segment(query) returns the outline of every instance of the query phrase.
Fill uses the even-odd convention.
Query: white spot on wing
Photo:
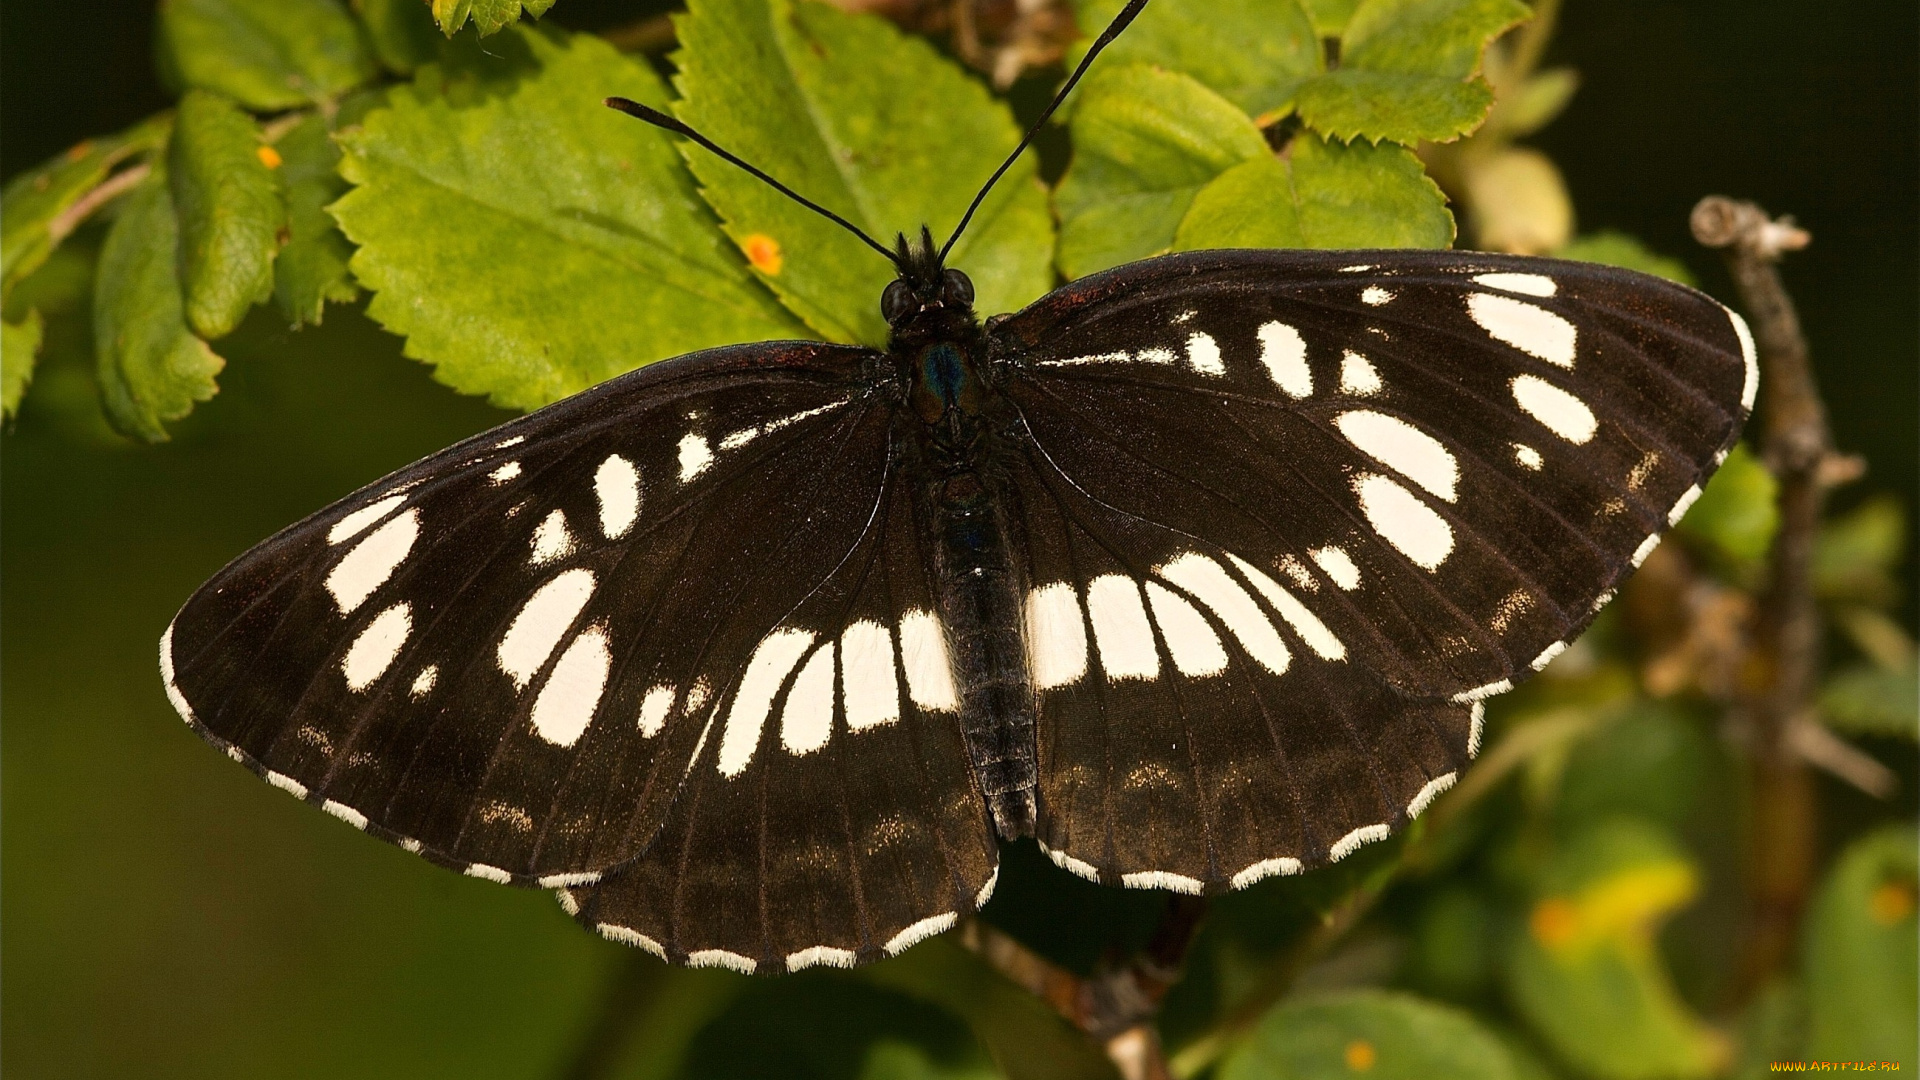
[[[1451,553],[1455,542],[1451,526],[1437,513],[1399,483],[1385,476],[1363,473],[1355,478],[1354,488],[1364,515],[1378,534],[1417,565],[1429,570],[1437,569]]]
[[[1631,564],[1636,568],[1643,564],[1645,560],[1659,544],[1661,539],[1660,534],[1653,534],[1646,537],[1631,556]]]
[[[464,875],[503,884],[510,884],[513,876],[507,871],[498,867],[480,863],[471,863],[463,871]]]
[[[537,589],[515,616],[497,648],[497,659],[501,670],[511,678],[519,689],[525,689],[589,600],[596,585],[595,575],[589,570],[577,568],[561,573]]]
[[[1271,320],[1260,327],[1258,333],[1261,349],[1261,359],[1275,385],[1294,399],[1303,399],[1312,395],[1313,389],[1311,372],[1306,359],[1306,344],[1294,326]]]
[[[431,692],[437,681],[437,665],[428,664],[419,671],[409,689],[409,696],[416,701],[423,699]]]
[[[1228,882],[1233,889],[1244,889],[1259,881],[1272,876],[1286,876],[1297,875],[1303,872],[1305,866],[1299,859],[1283,857],[1258,862],[1233,875]]]
[[[1099,883],[1099,873],[1095,867],[1062,851],[1054,850],[1042,842],[1039,846],[1049,859],[1062,869],[1091,882]]]
[[[1121,875],[1122,887],[1136,889],[1160,889],[1190,895],[1200,895],[1205,884],[1197,878],[1166,871],[1145,871]]]
[[[996,888],[999,868],[996,864],[987,881],[975,896],[975,906],[977,910],[985,907]]]
[[[1382,306],[1392,301],[1396,295],[1391,291],[1376,285],[1364,288],[1361,299],[1364,303],[1370,306]]]
[[[857,957],[852,950],[821,945],[812,947],[789,954],[785,959],[785,964],[788,971],[793,972],[816,966],[826,966],[840,968],[854,968]]]
[[[1309,556],[1342,590],[1351,591],[1358,587],[1360,579],[1359,569],[1345,550],[1337,546],[1327,546],[1309,551]]]
[[[1152,347],[1139,351],[1134,357],[1138,362],[1156,364],[1172,364],[1176,359],[1176,355],[1172,350],[1162,347]]]
[[[1309,647],[1322,659],[1340,661],[1346,658],[1344,646],[1330,630],[1301,602],[1270,577],[1251,564],[1228,552],[1228,557]]]
[[[736,692],[728,716],[718,756],[718,769],[723,776],[736,776],[747,766],[758,743],[775,696],[786,677],[817,637],[809,631],[783,628],[769,633],[756,647]]]
[[[1448,772],[1428,782],[1408,804],[1407,811],[1409,819],[1418,818],[1430,805],[1438,795],[1451,788],[1457,779],[1457,772]]]
[[[1189,677],[1208,677],[1226,670],[1229,658],[1217,635],[1201,613],[1183,598],[1156,582],[1149,581],[1144,586],[1154,617],[1166,642],[1177,670]]]
[[[781,743],[791,754],[802,755],[825,747],[832,734],[835,645],[829,641],[813,653],[801,668],[790,689],[782,711],[781,726]]]
[[[1535,376],[1524,374],[1512,378],[1511,390],[1516,403],[1527,413],[1561,438],[1577,445],[1590,441],[1597,430],[1597,421],[1591,410],[1576,395]]]
[[[1343,355],[1341,371],[1341,391],[1360,396],[1368,396],[1376,393],[1382,389],[1383,383],[1376,370],[1368,359],[1356,352],[1346,351]]]
[[[1489,335],[1537,358],[1567,369],[1572,369],[1576,360],[1577,328],[1562,316],[1531,303],[1491,293],[1473,293],[1466,300],[1469,314]]]
[[[1678,524],[1702,493],[1702,489],[1696,484],[1689,487],[1676,502],[1669,513],[1668,522],[1670,526]]]
[[[525,442],[525,436],[518,435],[506,439],[494,444],[493,449],[505,449],[519,444]]]
[[[687,966],[694,968],[724,968],[744,974],[752,974],[758,964],[753,958],[724,949],[709,949],[690,952],[686,959]]]
[[[509,461],[502,464],[489,473],[488,480],[491,485],[498,486],[507,483],[520,476],[523,470],[521,463],[517,461]]]
[[[944,628],[934,614],[915,608],[906,613],[900,624],[902,660],[910,696],[916,705],[929,710],[951,712],[958,711],[960,704],[954,681]]]
[[[886,942],[882,949],[890,956],[895,956],[923,940],[944,932],[957,923],[957,912],[948,912],[920,920],[902,930]]]
[[[537,878],[536,883],[539,887],[560,890],[594,884],[598,882],[603,874],[595,872],[558,873]]]
[[[1755,401],[1760,374],[1755,343],[1748,325],[1742,316],[1727,307],[1727,313],[1741,345],[1744,369],[1741,403],[1743,410],[1751,411]]]
[[[327,813],[347,823],[357,829],[364,831],[369,823],[366,815],[355,809],[342,803],[329,799],[322,803],[322,809]]]
[[[1336,862],[1346,857],[1365,844],[1386,839],[1390,834],[1390,829],[1385,823],[1361,827],[1354,830],[1335,842],[1329,850],[1329,860]]]
[[[663,961],[667,959],[666,952],[660,943],[648,936],[628,928],[609,923],[600,923],[595,926],[595,931],[608,940],[638,948],[650,953]]]
[[[1159,675],[1159,658],[1151,627],[1142,603],[1138,586],[1130,577],[1107,573],[1092,580],[1087,588],[1087,607],[1099,652],[1101,666],[1110,679],[1154,679]]]
[[[305,799],[308,793],[307,787],[286,774],[270,771],[263,776],[267,783],[288,793],[299,799]]]
[[[1196,372],[1211,376],[1220,376],[1225,374],[1226,370],[1217,344],[1214,338],[1208,334],[1196,332],[1189,337],[1186,347],[1188,363]]]
[[[362,630],[349,647],[342,662],[342,669],[349,689],[358,693],[370,686],[386,672],[404,646],[411,632],[410,604],[402,602],[385,609]]]
[[[1541,454],[1534,448],[1528,445],[1516,443],[1513,446],[1516,461],[1523,467],[1531,471],[1538,471],[1543,468],[1544,462]]]
[[[1275,674],[1283,674],[1290,664],[1290,652],[1273,626],[1250,595],[1216,561],[1196,552],[1187,552],[1157,568],[1157,575],[1187,591],[1212,609],[1251,657]]]
[[[1540,297],[1553,297],[1557,291],[1557,284],[1549,277],[1533,273],[1495,272],[1476,275],[1471,280],[1485,287]]]
[[[733,450],[745,446],[762,433],[757,426],[736,431],[724,437],[720,444],[722,450]]]
[[[1532,661],[1530,666],[1536,671],[1542,670],[1567,648],[1567,643],[1563,641],[1554,643],[1546,648]]]
[[[393,517],[356,544],[332,569],[325,580],[325,586],[335,599],[341,614],[350,613],[387,580],[408,555],[419,534],[419,513],[416,507]]]
[[[669,685],[661,684],[650,688],[643,700],[638,719],[638,727],[643,737],[652,738],[662,730],[675,698],[675,689]]]
[[[578,917],[580,910],[579,903],[571,893],[563,888],[555,892],[557,901],[565,913],[571,918]]]
[[[1298,587],[1310,593],[1319,591],[1319,582],[1299,559],[1291,554],[1283,554],[1276,561],[1276,567]]]
[[[1480,702],[1487,698],[1508,692],[1513,688],[1511,679],[1501,679],[1454,695],[1450,700],[1455,703]]]
[[[633,464],[619,455],[611,455],[604,460],[596,471],[594,485],[599,507],[599,517],[602,534],[609,539],[615,539],[625,534],[636,521],[640,504],[639,474]]]
[[[1053,583],[1031,589],[1025,601],[1024,625],[1030,672],[1035,689],[1044,690],[1072,684],[1086,675],[1088,661],[1086,634],[1078,599],[1072,585],[1067,583]]]
[[[540,691],[531,712],[532,729],[543,739],[562,748],[573,745],[588,727],[604,691],[611,664],[611,656],[604,632],[596,627],[581,632],[561,655]]]
[[[574,551],[576,544],[562,510],[554,508],[535,530],[531,542],[531,561],[536,566],[546,565],[566,557]]]
[[[841,646],[844,704],[849,730],[856,731],[895,722],[900,718],[899,690],[894,661],[892,636],[889,628],[870,620],[859,620],[848,626],[843,633]]]
[[[1447,502],[1455,502],[1459,468],[1456,459],[1440,442],[1406,421],[1394,416],[1369,410],[1355,410],[1340,414],[1334,420],[1335,425],[1354,446],[1410,479],[1433,495]]]
[[[689,432],[679,441],[678,450],[679,478],[684,483],[691,480],[707,469],[713,461],[713,455],[708,441],[704,435]]]
[[[1485,702],[1475,700],[1472,705],[1470,716],[1470,727],[1467,754],[1470,759],[1476,757],[1480,749],[1484,727],[1485,713]]]
[[[391,495],[366,506],[342,518],[331,527],[327,535],[328,545],[336,545],[355,536],[383,518],[405,502],[405,495]]]
[[[195,716],[190,704],[186,699],[176,683],[171,644],[173,626],[170,622],[160,641],[159,652],[159,663],[167,696],[181,718],[191,724],[195,722]]]

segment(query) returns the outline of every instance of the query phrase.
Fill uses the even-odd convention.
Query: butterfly
[[[1056,864],[1093,882],[1187,893],[1236,888],[1340,859],[1420,814],[1478,752],[1485,703],[1564,651],[1699,494],[1753,408],[1755,346],[1741,317],[1690,288],[1602,265],[1466,252],[1213,250],[1151,258],[1072,282],[1016,313],[978,320],[970,282],[924,230],[889,249],[665,115],[609,102],[696,141],[854,231],[896,264],[880,303],[891,332],[886,349],[790,340],[712,349],[645,367],[456,445],[375,482],[242,554],[188,600],[159,643],[166,694],[196,733],[273,784],[374,835],[474,877],[557,890],[565,910],[601,933],[675,962],[756,972],[850,965],[898,953],[985,905],[998,879],[998,840],[1033,836]],[[1054,105],[1143,5],[1135,0],[1090,49]]]

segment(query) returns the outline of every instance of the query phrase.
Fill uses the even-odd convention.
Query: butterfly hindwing
[[[582,881],[645,850],[672,806],[710,708],[728,695],[756,644],[802,596],[825,551],[853,547],[886,483],[890,432],[887,412],[860,394],[871,351],[802,342],[714,350],[638,371],[428,458],[289,528],[224,569],[186,604],[163,640],[162,666],[175,707],[207,738],[275,783],[376,834],[481,877]]]
[[[996,368],[1018,416],[1033,575],[1028,634],[1042,700],[1044,836],[1063,866],[1139,883],[1245,881],[1340,856],[1416,811],[1463,766],[1477,739],[1478,701],[1542,667],[1576,635],[1698,492],[1750,410],[1755,379],[1751,344],[1739,319],[1696,291],[1596,265],[1464,253],[1219,251],[1152,259],[1079,281],[990,326]]]
[[[743,970],[793,970],[816,965],[842,966],[898,952],[986,902],[998,861],[981,795],[956,723],[959,703],[944,630],[934,610],[926,555],[912,511],[912,486],[897,477],[874,507],[857,544],[823,549],[825,571],[757,646],[744,683],[713,715],[702,749],[654,847],[596,884],[566,891],[563,903],[603,934],[678,961]]]

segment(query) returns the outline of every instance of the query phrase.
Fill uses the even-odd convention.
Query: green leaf
[[[100,257],[94,292],[94,328],[98,377],[108,418],[116,430],[128,436],[156,443],[168,439],[163,422],[184,418],[196,402],[210,399],[218,390],[214,380],[224,362],[188,328],[178,271],[178,225],[164,176],[155,176],[130,195],[108,235]]]
[[[1805,977],[1811,1024],[1807,1056],[1814,1059],[1899,1061],[1910,1067],[1920,1059],[1914,1017],[1920,1009],[1914,974],[1920,958],[1916,943],[1916,883],[1919,837],[1910,824],[1884,828],[1853,843],[1841,856],[1815,900],[1805,930]]]
[[[273,264],[287,220],[287,210],[270,164],[275,155],[263,149],[260,132],[253,120],[229,99],[208,91],[192,90],[182,99],[168,151],[168,169],[179,226],[181,265],[188,321],[202,338],[219,338],[235,328],[250,307],[272,295],[274,284]]]
[[[286,198],[289,236],[275,263],[274,298],[294,326],[320,323],[325,302],[351,302],[359,293],[347,269],[353,248],[324,208],[349,188],[336,169],[341,154],[332,139],[327,118],[316,111],[288,130],[274,146],[282,160],[279,171]]]
[[[1559,67],[1538,72],[1528,78],[1499,101],[1493,116],[1489,118],[1490,130],[1497,130],[1505,138],[1522,138],[1543,128],[1561,113],[1570,102],[1579,87],[1579,75],[1573,68]]]
[[[1751,580],[1760,572],[1778,527],[1777,481],[1759,460],[1740,442],[1732,450],[1678,526],[1680,534],[1695,542],[1740,580]]]
[[[1903,594],[1890,576],[1903,557],[1907,543],[1905,516],[1899,499],[1889,493],[1870,498],[1847,513],[1823,522],[1816,543],[1813,567],[1817,593],[1825,599],[1848,599],[1880,604],[1898,603]]]
[[[14,285],[34,272],[77,224],[67,213],[105,181],[113,168],[129,158],[164,146],[172,119],[163,115],[147,119],[117,134],[81,142],[59,156],[13,178],[0,196],[0,289],[10,293]]]
[[[176,75],[184,88],[210,90],[235,98],[250,108],[265,111],[291,108],[332,98],[375,77],[375,63],[356,24],[340,0],[162,0],[158,33],[163,65]]]
[[[1019,132],[1006,106],[929,44],[872,15],[849,15],[823,5],[782,0],[700,0],[678,22],[677,115],[715,140],[883,241],[930,224],[938,244],[953,227],[978,188],[1018,142]],[[820,335],[836,341],[879,343],[887,336],[877,301],[894,270],[854,237],[709,153],[688,147],[688,161],[729,236],[753,258],[755,273]],[[1050,288],[1051,222],[1032,156],[1026,154],[1001,180],[948,260],[972,276],[979,310],[993,314],[1019,307]]]
[[[1359,5],[1361,0],[1301,0],[1301,5],[1308,13],[1317,34],[1324,38],[1335,38],[1341,35]]]
[[[1001,1075],[998,1071],[982,1063],[950,1063],[939,1061],[914,1043],[888,1039],[876,1042],[869,1047],[859,1074],[859,1080],[997,1080]]]
[[[422,0],[351,0],[380,62],[390,70],[403,75],[410,75],[419,67],[436,59],[439,54],[438,34],[432,11]]]
[[[1340,68],[1308,82],[1298,90],[1296,107],[1308,127],[1346,141],[1359,137],[1410,144],[1422,140],[1448,142],[1477,128],[1493,104],[1493,91],[1477,73],[1482,52],[1494,36],[1528,17],[1530,11],[1517,0],[1365,0],[1354,12],[1343,33]]]
[[[1171,250],[1182,221],[1199,191],[1234,165],[1271,157],[1261,132],[1240,109],[1190,76],[1141,65],[1110,68],[1091,80],[1081,92],[1070,126],[1075,154],[1053,197],[1061,225],[1058,264],[1070,279]]]
[[[1540,873],[1535,901],[1507,956],[1508,999],[1562,1059],[1600,1080],[1639,1080],[1706,1076],[1724,1062],[1727,1047],[1686,1008],[1676,991],[1654,944],[1658,925],[1695,895],[1700,881],[1694,865],[1663,829],[1631,819],[1615,819],[1592,824],[1559,849]]]
[[[1101,65],[1149,64],[1190,76],[1265,123],[1291,113],[1294,93],[1304,81],[1325,71],[1323,50],[1312,22],[1297,0],[1251,0],[1223,5],[1215,0],[1155,0],[1103,54]],[[1084,36],[1070,58],[1077,61],[1089,43],[1123,8],[1125,0],[1074,0],[1075,15]]]
[[[1620,232],[1602,231],[1577,238],[1552,253],[1555,257],[1615,266],[1639,271],[1691,286],[1697,285],[1693,275],[1680,260],[1653,252],[1636,238]]]
[[[1498,1039],[1464,1012],[1405,994],[1369,990],[1279,1004],[1264,1015],[1245,1042],[1228,1055],[1218,1072],[1219,1080],[1337,1080],[1363,1075],[1371,1080],[1514,1080],[1513,1060]]]
[[[1283,158],[1262,157],[1230,169],[1199,192],[1178,229],[1173,247],[1177,250],[1228,247],[1373,248],[1446,248],[1454,238],[1454,223],[1443,196],[1412,152],[1398,145],[1342,144],[1303,134],[1291,141]]]
[[[471,19],[482,37],[492,35],[519,19],[523,11],[537,19],[553,6],[554,0],[428,0],[431,6],[431,13],[445,35],[450,38]]]
[[[44,329],[42,318],[37,310],[29,310],[23,319],[16,321],[0,321],[0,414],[9,420],[16,415],[22,398],[31,380]]]
[[[612,93],[665,107],[666,91],[656,74],[591,37],[514,28],[485,45],[521,75],[457,100],[442,90],[439,66],[424,68],[415,86],[399,88],[356,129],[341,132],[342,174],[357,186],[332,206],[332,213],[358,248],[350,266],[359,283],[375,292],[368,313],[408,339],[407,354],[433,364],[441,381],[509,407],[534,408],[646,363],[702,348],[759,339],[805,337],[804,328],[751,280],[700,200],[668,136],[600,105]]]
[[[1920,738],[1920,686],[1912,670],[1890,670],[1874,665],[1857,665],[1831,677],[1821,689],[1818,704],[1821,717],[1830,727],[1850,733],[1901,736],[1911,739]]]

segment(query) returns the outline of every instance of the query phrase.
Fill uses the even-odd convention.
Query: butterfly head
[[[898,236],[892,257],[899,276],[885,288],[881,300],[882,315],[897,334],[908,321],[921,320],[973,322],[973,284],[963,272],[945,267],[940,249],[936,248],[929,229],[923,225],[918,243],[910,242],[903,233]]]

